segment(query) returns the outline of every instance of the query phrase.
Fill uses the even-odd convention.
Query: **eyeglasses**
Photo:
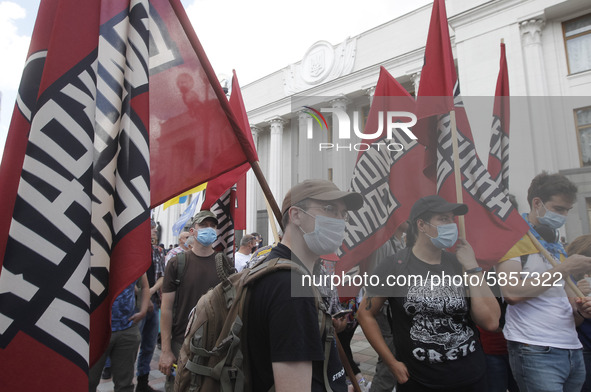
[[[341,219],[342,219],[346,222],[350,221],[349,220],[349,215],[347,210],[345,210],[339,211],[336,206],[329,204],[322,206],[310,206],[306,208],[311,209],[322,209],[327,215]]]

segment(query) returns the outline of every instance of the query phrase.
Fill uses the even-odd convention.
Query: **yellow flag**
[[[503,256],[499,262],[502,262],[512,258],[521,257],[519,256],[525,255],[539,253],[539,251],[535,246],[529,237],[525,235]]]
[[[180,202],[180,198],[185,196],[199,192],[200,192],[205,189],[206,189],[207,183],[203,183],[194,188],[191,189],[167,201],[163,204],[163,210],[166,210],[167,208]]]

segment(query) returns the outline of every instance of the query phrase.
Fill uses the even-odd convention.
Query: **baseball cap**
[[[414,222],[421,215],[426,212],[443,213],[452,212],[456,215],[465,215],[468,211],[468,207],[466,204],[450,203],[443,198],[437,195],[431,195],[418,199],[412,207],[409,218],[410,222]]]
[[[219,222],[215,214],[208,210],[202,210],[196,214],[191,222],[191,226],[192,228],[195,224],[199,224],[203,222],[204,220],[209,219],[213,219],[218,226]]]
[[[342,191],[333,183],[326,180],[314,179],[310,179],[294,185],[286,194],[282,204],[281,212],[283,214],[292,206],[306,199],[312,199],[322,201],[327,201],[342,200],[345,204],[348,210],[356,210],[362,207],[363,203],[363,196],[359,193]]]

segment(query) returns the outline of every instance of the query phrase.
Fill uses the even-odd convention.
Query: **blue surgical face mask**
[[[300,226],[300,230],[304,233],[303,237],[310,251],[319,256],[322,255],[334,253],[341,245],[344,239],[346,223],[343,219],[339,219],[318,215],[314,216],[303,210],[301,211],[315,218],[315,228],[313,232],[305,233]]]
[[[434,246],[440,249],[450,248],[457,242],[458,236],[458,229],[456,224],[452,223],[436,226],[426,222],[428,224],[437,228],[438,236],[436,237],[432,237],[427,234]]]
[[[538,212],[538,220],[541,224],[549,227],[553,229],[557,229],[561,227],[565,224],[566,220],[566,216],[557,213],[552,211],[548,210],[542,202],[542,205],[546,211],[543,216],[539,216]]]
[[[215,229],[211,228],[207,227],[209,228],[202,228],[198,229],[198,232],[196,237],[197,241],[203,245],[203,246],[207,246],[211,245],[215,242],[217,238],[217,234]]]

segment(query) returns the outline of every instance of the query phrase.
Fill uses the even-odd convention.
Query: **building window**
[[[563,31],[567,56],[567,61],[569,74],[573,74],[589,70],[591,69],[591,13],[565,22],[563,22]]]
[[[591,106],[585,108],[575,109],[575,123],[577,128],[580,156],[581,166],[591,166]]]
[[[329,181],[333,182],[333,170],[332,168],[328,168],[328,174],[327,172],[328,180]]]
[[[586,198],[586,201],[587,213],[590,226],[591,226],[591,198]]]

